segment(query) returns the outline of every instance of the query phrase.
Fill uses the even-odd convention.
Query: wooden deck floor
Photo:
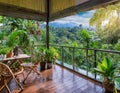
[[[41,76],[36,75],[35,73],[31,73],[29,77],[28,78],[25,83],[23,92],[21,93],[104,93],[103,89],[99,86],[87,80],[85,80],[85,79],[78,76],[74,73],[72,73],[68,70],[61,67],[57,65],[56,64],[53,68],[53,69],[46,70],[41,73]],[[22,77],[21,78],[22,80]]]

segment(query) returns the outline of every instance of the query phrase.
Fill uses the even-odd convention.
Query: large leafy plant
[[[7,45],[10,47],[19,46],[17,45],[25,46],[29,45],[29,39],[26,32],[23,30],[17,30],[19,31],[15,31],[11,33],[8,37]]]
[[[55,64],[56,61],[59,55],[58,56],[58,51],[54,48],[52,47],[50,48],[53,54],[51,58],[52,62]]]
[[[114,73],[116,69],[116,65],[109,60],[111,59],[106,58],[108,57],[104,58],[104,59],[101,64],[101,62],[98,63],[98,67],[94,69],[96,70],[94,71],[96,71],[101,74],[102,74],[104,78],[104,82],[109,83],[114,83],[114,79],[115,75]]]
[[[45,57],[47,62],[52,62],[53,52],[51,49],[45,49]]]
[[[48,62],[53,62],[55,64],[57,57],[58,59],[58,54],[56,49],[52,47],[48,49],[45,49],[45,60]]]

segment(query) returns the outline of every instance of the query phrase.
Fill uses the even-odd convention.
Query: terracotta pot
[[[6,58],[10,58],[14,56],[12,49],[6,56],[8,57]]]
[[[114,84],[110,84],[110,83],[103,82],[103,86],[105,89],[105,93],[114,93]]]

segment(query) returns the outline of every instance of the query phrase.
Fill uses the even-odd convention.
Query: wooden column
[[[49,9],[50,11],[49,7],[50,8],[49,4],[50,6],[50,1],[49,0],[45,0],[47,1],[46,4],[47,2],[46,7],[46,11],[47,15],[46,22],[46,46],[49,50]]]
[[[46,24],[46,46],[49,50],[49,21],[47,19]]]
[[[96,52],[98,51],[94,50],[94,68],[98,67],[97,66],[96,60],[97,58]],[[95,70],[95,80],[97,76],[96,71]]]

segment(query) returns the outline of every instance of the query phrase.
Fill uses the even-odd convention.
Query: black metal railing
[[[57,63],[70,69],[77,72],[82,74],[90,78],[102,81],[102,80],[101,76],[96,73],[93,68],[96,68],[97,66],[97,62],[101,62],[102,61],[104,57],[106,57],[111,58],[109,59],[113,61],[111,62],[115,62],[120,64],[120,51],[108,50],[97,49],[83,48],[76,47],[64,46],[54,45],[50,45],[50,47],[53,47],[57,49],[59,51],[57,51],[59,55],[57,62]],[[34,48],[37,47],[41,47],[45,48],[47,46],[43,45],[35,45],[33,46]],[[33,50],[31,47],[30,51],[31,49],[30,55],[32,55],[33,51]]]
[[[57,49],[59,54],[59,59],[58,57],[57,63],[68,68],[78,72],[93,79],[100,80],[101,82],[102,78],[94,71],[93,67],[94,68],[98,67],[97,66],[97,62],[101,62],[102,61],[104,57],[106,57],[111,58],[109,59],[113,61],[111,62],[119,63],[120,65],[120,51],[109,50],[97,49],[84,48],[74,47],[65,46],[51,45],[51,47],[53,47]]]

